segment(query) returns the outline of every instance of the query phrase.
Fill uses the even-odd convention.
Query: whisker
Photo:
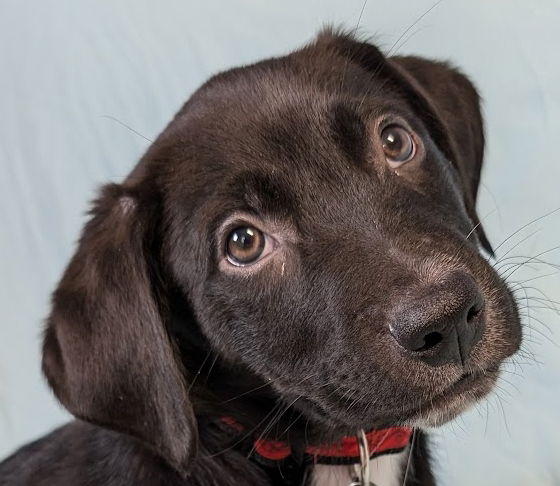
[[[231,450],[248,438],[272,415],[277,412],[277,409],[282,405],[281,402],[277,402],[259,423],[252,428],[239,439],[231,445],[215,453],[210,454],[205,457],[209,458],[213,458],[225,453]]]
[[[148,138],[136,130],[120,120],[115,117],[111,115],[100,115],[101,117],[106,118],[112,120],[116,122],[138,136],[151,143],[155,142],[154,141]]]
[[[503,277],[506,282],[517,270],[533,260],[543,255],[551,252],[560,249],[560,245],[547,250],[542,252],[538,254],[533,257],[529,258],[523,262],[519,264],[516,268],[506,275],[501,277]]]
[[[417,29],[409,34],[401,43],[401,44],[396,47],[393,54],[396,55],[399,53],[400,49],[402,49],[412,38],[420,32],[426,29],[426,26],[422,26]]]
[[[296,414],[296,418],[289,423],[289,424],[280,435],[279,437],[281,437],[288,432],[293,425],[303,416],[303,412],[299,412]]]
[[[551,344],[556,347],[560,347],[550,336],[548,336],[538,329],[534,327],[533,327],[528,323],[524,324],[533,332],[535,332],[545,339]],[[531,319],[539,323],[545,327],[546,329],[550,331],[550,330],[547,325],[540,320],[533,316],[532,315]]]
[[[520,245],[541,231],[542,229],[539,228],[525,237],[519,241],[505,252],[495,263],[496,265],[502,261],[503,261],[506,256],[512,251]]]
[[[494,384],[494,385],[497,390],[501,391],[501,392],[506,394],[510,397],[513,398],[513,396],[511,392],[507,390],[503,387],[502,387],[497,383]],[[507,402],[508,404],[510,403],[508,402]]]
[[[271,385],[284,377],[279,376],[253,388],[221,402],[221,404],[225,404],[240,398],[254,392]],[[305,381],[314,377],[320,373],[316,372],[305,377],[296,384],[299,385]],[[328,383],[324,385],[324,386],[328,386]]]
[[[205,383],[208,383],[209,378],[217,362],[219,357],[217,353],[212,362],[209,369],[206,374],[205,381]]]
[[[359,16],[354,29],[354,33],[355,35],[360,25],[362,18],[363,15],[368,2],[368,0],[364,0]]]
[[[559,211],[560,207],[557,208],[529,222],[520,227],[520,228],[510,235],[504,240],[495,248],[495,252],[496,252],[508,241],[514,236],[529,226],[550,216]]]
[[[390,57],[398,44],[408,33],[413,28],[425,17],[441,3],[445,0],[439,0],[425,11],[411,24],[405,29],[392,45],[386,53],[386,57]],[[379,65],[373,72],[370,77],[370,86],[365,92],[359,104],[359,108],[361,108],[367,97],[373,94],[372,89],[374,85],[373,81],[381,71],[382,65]],[[378,86],[376,92],[379,92],[385,85],[387,81],[386,80]]]
[[[497,211],[497,208],[494,208],[494,209],[483,216],[478,223],[474,225],[465,237],[464,240],[459,247],[457,251],[454,255],[452,259],[453,260],[455,260],[462,250],[469,239],[470,235],[471,237],[475,232],[487,218]]]
[[[486,437],[488,428],[489,416],[489,399],[487,398],[485,399],[486,409],[486,417],[485,426],[484,437]]]
[[[503,398],[498,394],[494,394],[497,399],[501,409],[505,427],[509,437],[511,438],[511,430],[510,430],[505,411],[502,400]]]
[[[535,255],[524,255],[519,254],[511,256],[502,259],[494,264],[494,268],[501,269],[508,265],[519,263],[519,260],[523,260],[529,258],[533,258],[535,263],[538,265],[542,265],[551,267],[556,269],[560,269],[560,264],[550,262],[538,257]],[[510,261],[512,263],[506,263]]]
[[[358,19],[352,33],[353,36],[356,36],[358,30],[366,7],[369,0],[364,0],[359,14]],[[351,62],[351,58],[347,58],[345,62],[344,67],[339,85],[342,92],[343,90],[344,84],[349,66]]]
[[[195,374],[188,387],[187,391],[187,395],[189,395],[194,385],[201,373],[205,365],[212,353],[211,349],[207,354],[203,361],[198,370]]]
[[[534,296],[530,296],[529,298],[533,300],[550,303],[557,312],[558,310],[557,306],[555,305],[560,305],[560,301],[556,301],[552,299],[543,291],[537,287],[524,285],[522,288],[534,291],[538,293],[543,297],[541,298]]]
[[[408,33],[413,28],[420,22],[432,11],[441,4],[445,0],[439,0],[416,19],[397,39],[393,44],[389,50],[386,56],[391,56],[394,50],[397,45]]]
[[[301,395],[297,396],[289,405],[285,405],[284,409],[276,413],[276,415],[271,419],[269,423],[264,429],[255,442],[253,446],[249,452],[246,457],[248,458],[255,452],[256,444],[259,441],[271,430],[274,425],[278,423],[280,419],[301,397]]]
[[[502,376],[501,377],[500,375],[499,380],[504,382],[515,389],[520,396],[521,394],[521,390],[512,382],[506,379]],[[513,399],[513,397],[510,393],[510,395]]]
[[[254,392],[271,385],[275,380],[271,380],[249,390],[234,396],[221,402],[221,404],[225,404],[245,396],[253,392]],[[280,377],[276,379],[276,380],[280,379]]]

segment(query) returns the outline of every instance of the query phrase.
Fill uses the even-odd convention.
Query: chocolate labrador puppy
[[[77,420],[22,448],[0,465],[0,485],[220,486],[327,485],[371,484],[382,485],[433,485],[424,430],[448,422],[493,389],[502,361],[518,350],[521,338],[518,312],[511,292],[479,252],[479,246],[492,253],[474,209],[485,143],[478,96],[469,79],[447,64],[414,57],[386,57],[374,46],[343,32],[324,31],[309,45],[286,56],[235,69],[213,77],[193,95],[122,183],[105,186],[92,210],[77,249],[56,290],[44,338],[43,370],[56,396]]]

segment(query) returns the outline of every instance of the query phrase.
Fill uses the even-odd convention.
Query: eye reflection
[[[228,261],[234,265],[241,266],[250,264],[255,262],[262,256],[265,246],[265,236],[261,231],[254,227],[250,226],[237,227],[229,233],[226,245],[226,254]]]
[[[395,123],[384,128],[381,133],[381,141],[384,153],[386,158],[389,163],[400,164],[407,162],[415,155],[415,145],[412,135],[403,127]]]

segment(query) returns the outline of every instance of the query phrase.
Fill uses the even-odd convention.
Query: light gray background
[[[326,22],[356,26],[363,0],[297,1],[234,0],[213,2],[114,0],[0,0],[0,456],[68,419],[55,402],[39,374],[39,346],[42,321],[47,312],[49,295],[72,251],[89,200],[100,182],[121,180],[149,144],[111,118],[117,118],[152,140],[194,89],[209,75],[228,67],[287,52],[307,41]],[[451,59],[473,78],[482,93],[487,124],[488,152],[479,208],[491,240],[497,245],[526,223],[560,206],[560,82],[559,45],[560,3],[552,0],[445,0],[411,28],[398,43],[398,52]],[[531,318],[526,318],[527,350],[535,354],[536,360],[527,355],[517,357],[518,366],[510,365],[497,393],[475,410],[436,434],[438,473],[445,485],[560,485],[560,349],[549,340],[558,341],[558,316],[543,309],[545,295],[560,301],[560,282],[554,268],[532,261],[510,277],[531,287]],[[361,32],[374,35],[386,50],[432,5],[433,1],[369,0],[360,22]],[[553,213],[513,235],[499,250],[497,255],[517,256],[504,263],[517,263],[560,245],[560,215]],[[551,263],[560,263],[559,253],[551,250],[540,257]],[[550,325],[551,334],[536,319]]]

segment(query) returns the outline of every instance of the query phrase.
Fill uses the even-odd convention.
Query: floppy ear
[[[319,35],[316,42],[320,44],[326,44],[344,57],[376,76],[391,82],[393,87],[398,89],[425,124],[438,147],[459,171],[463,185],[463,194],[469,216],[476,226],[476,233],[483,248],[493,256],[493,251],[480,223],[476,210],[476,199],[483,159],[484,139],[479,97],[471,82],[463,75],[446,64],[413,57],[385,57],[377,47],[369,43],[356,40],[352,35],[327,29]]]
[[[155,267],[147,250],[150,245],[154,217],[150,217],[151,205],[141,203],[132,190],[116,184],[105,187],[92,212],[92,217],[85,227],[76,252],[68,266],[53,296],[53,308],[46,327],[43,351],[43,370],[56,396],[71,413],[83,420],[132,435],[148,445],[180,473],[185,474],[196,443],[196,431],[194,414],[188,399],[180,364],[167,333],[164,314],[154,279]]]
[[[476,202],[484,151],[484,130],[480,107],[480,98],[474,86],[467,77],[446,63],[433,61],[415,57],[393,57],[388,60],[398,72],[425,101],[442,125],[447,137],[452,159],[460,174],[463,182],[467,209],[471,218],[477,226],[476,233],[482,245],[489,254],[493,255],[493,250],[484,232],[476,211]]]

